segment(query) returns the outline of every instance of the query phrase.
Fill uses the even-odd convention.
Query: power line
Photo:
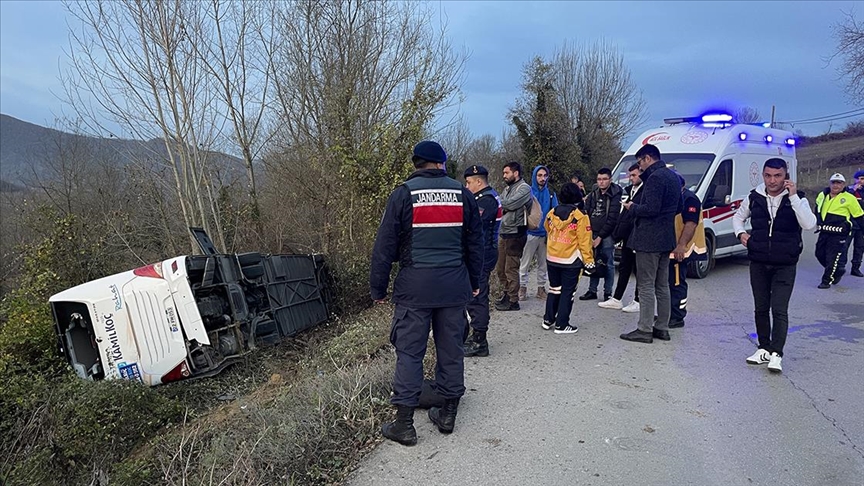
[[[837,121],[850,118],[853,118],[864,115],[864,112],[859,113],[838,117],[833,118],[824,120],[818,120],[814,121],[793,123],[785,122],[779,122],[782,123],[786,123],[794,127],[796,125],[802,125],[818,123],[824,123]]]
[[[858,108],[845,112],[835,114],[797,120],[787,121],[780,121],[775,123],[793,124],[794,123],[807,123],[816,122],[831,121],[835,117],[840,117],[847,118],[843,115],[847,115],[856,116],[860,114],[864,114],[864,108]]]

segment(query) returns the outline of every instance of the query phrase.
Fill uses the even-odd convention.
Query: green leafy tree
[[[522,94],[510,112],[511,120],[515,128],[524,156],[523,165],[526,179],[530,179],[530,171],[539,164],[549,167],[553,177],[553,183],[564,181],[573,171],[584,170],[579,146],[571,123],[561,105],[558,93],[553,84],[554,71],[551,65],[538,56],[523,67]]]

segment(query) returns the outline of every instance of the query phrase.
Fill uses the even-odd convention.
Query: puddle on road
[[[823,338],[855,344],[864,342],[864,328],[860,327],[864,324],[864,305],[856,304],[838,304],[830,307],[831,311],[838,315],[840,321],[822,320],[809,324],[790,326],[788,333],[805,332],[812,338]],[[749,333],[751,339],[757,339],[757,333]]]

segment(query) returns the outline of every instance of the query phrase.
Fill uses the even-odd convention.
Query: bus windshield
[[[667,153],[662,155],[663,160],[669,168],[675,170],[684,177],[686,186],[690,190],[694,191],[698,188],[700,183],[715,157],[715,154],[705,153]],[[613,182],[618,183],[621,187],[628,185],[628,168],[637,162],[634,155],[627,155],[620,160],[613,172]]]

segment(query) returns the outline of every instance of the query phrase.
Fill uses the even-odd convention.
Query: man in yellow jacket
[[[864,224],[864,212],[855,197],[846,191],[845,178],[841,173],[835,173],[829,180],[829,187],[820,192],[816,199],[816,211],[819,236],[817,241],[815,253],[819,263],[825,268],[818,289],[827,289],[838,283],[845,272],[846,256],[846,243],[851,234],[853,218],[859,225]]]

